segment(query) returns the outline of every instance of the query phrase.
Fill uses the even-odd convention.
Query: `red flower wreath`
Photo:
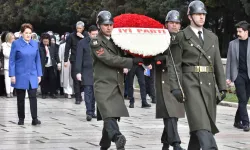
[[[114,28],[130,27],[143,28],[159,28],[163,29],[165,27],[161,23],[151,18],[144,15],[134,14],[121,14],[123,15],[116,16],[114,19]],[[146,58],[151,56],[144,56],[136,54],[129,52],[129,50],[125,50],[129,53],[134,56],[138,57],[142,57]]]

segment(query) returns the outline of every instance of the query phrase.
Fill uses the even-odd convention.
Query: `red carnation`
[[[126,27],[130,27],[145,28],[164,28],[164,26],[159,22],[151,18],[144,15],[134,14],[123,14],[114,18],[114,28]]]

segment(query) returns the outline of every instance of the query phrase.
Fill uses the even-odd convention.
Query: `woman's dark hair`
[[[20,30],[22,34],[25,30],[25,29],[29,28],[32,32],[33,30],[33,26],[29,23],[25,23],[21,25],[21,29]]]
[[[42,33],[40,39],[40,44],[43,44],[43,40],[46,39],[50,40],[49,41],[49,44],[51,44],[51,37],[48,33],[44,32],[46,33]]]
[[[10,32],[8,31],[3,31],[1,35],[1,41],[2,43],[6,42],[5,37],[6,39],[6,35]]]

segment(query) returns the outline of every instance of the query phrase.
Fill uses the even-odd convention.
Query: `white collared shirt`
[[[104,36],[109,40],[112,38],[109,36]]]
[[[45,66],[46,67],[51,67],[52,65],[51,57],[50,54],[50,50],[47,52],[49,53],[45,56],[48,57],[48,60]],[[49,46],[48,48],[49,50]]]
[[[191,26],[190,26],[193,31],[198,38],[199,38],[199,36],[198,32],[201,31],[202,32],[201,35],[203,40],[204,40],[203,29],[204,28],[199,28]]]

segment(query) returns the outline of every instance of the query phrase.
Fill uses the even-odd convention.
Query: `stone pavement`
[[[58,99],[38,99],[38,109],[39,118],[43,123],[39,126],[32,127],[28,99],[26,99],[26,118],[24,126],[18,126],[17,123],[18,120],[16,110],[16,98],[7,99],[1,96],[0,101],[0,150],[99,150],[99,141],[101,137],[102,125],[103,122],[94,120],[87,122],[85,118],[85,104],[77,105],[74,104],[74,99],[66,99],[62,98]],[[119,124],[122,132],[127,137],[127,142],[126,149],[135,150],[161,150],[161,145],[160,140],[163,127],[163,121],[160,119],[155,119],[155,105],[149,109],[144,109],[140,108],[140,102],[137,98],[134,109],[129,109],[131,118],[123,118]],[[217,123],[221,132],[215,136],[220,150],[250,150],[250,132],[246,132],[233,128],[233,121],[236,108],[219,106]],[[186,119],[179,119],[179,130],[180,136],[183,142],[182,147],[187,148],[189,137],[189,130]],[[110,149],[111,150],[115,149],[114,143]],[[126,104],[128,105],[128,100],[126,100]]]

